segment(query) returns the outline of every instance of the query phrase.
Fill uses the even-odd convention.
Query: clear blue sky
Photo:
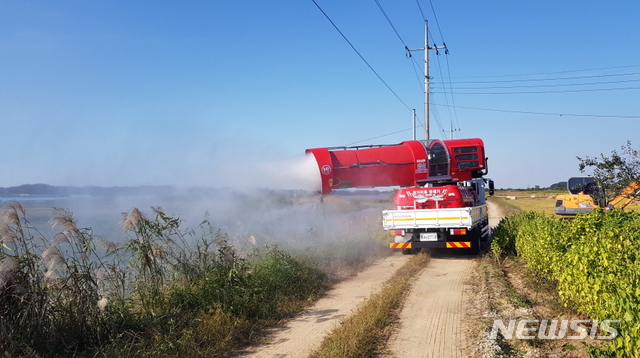
[[[640,147],[640,1],[503,1],[378,0],[402,40],[388,23],[375,0],[315,0],[396,95],[385,86],[339,34],[311,0],[237,1],[2,1],[0,15],[0,118],[2,125],[0,187],[40,182],[55,185],[270,185],[289,175],[306,148],[358,144],[389,144],[411,139],[411,107],[423,115],[421,79],[422,53],[414,52],[416,63],[406,57],[404,46],[423,47],[424,25],[418,2],[430,25],[431,45],[446,42],[450,54],[431,52],[432,98],[432,138],[446,138],[451,121],[459,129],[454,138],[482,137],[490,160],[490,175],[499,187],[546,186],[579,174],[577,156],[607,154],[629,141]]]

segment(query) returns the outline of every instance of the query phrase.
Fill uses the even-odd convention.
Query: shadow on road
[[[427,249],[427,252],[431,257],[441,259],[467,259],[471,260],[479,257],[480,255],[471,254],[468,249]]]

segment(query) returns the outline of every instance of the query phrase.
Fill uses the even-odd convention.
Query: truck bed
[[[480,206],[460,208],[434,209],[400,210],[386,210],[382,211],[383,223],[384,230],[406,229],[449,228],[466,228],[471,229],[488,218],[488,212],[486,204]]]

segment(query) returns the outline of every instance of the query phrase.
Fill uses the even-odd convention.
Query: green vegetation
[[[329,357],[371,357],[383,344],[389,335],[392,323],[397,319],[398,309],[402,302],[405,293],[409,288],[415,276],[427,265],[429,258],[425,253],[419,253],[399,269],[395,273],[385,284],[382,290],[368,299],[354,314],[350,316],[324,340],[319,349],[310,355],[314,358]]]
[[[560,297],[566,305],[596,320],[621,319],[618,337],[603,349],[592,348],[593,353],[599,356],[634,357],[640,354],[640,281],[640,242],[637,238],[640,227],[640,213],[631,212],[595,210],[591,215],[578,215],[573,221],[562,221],[554,217],[536,212],[528,212],[506,218],[494,231],[493,254],[498,259],[514,253],[522,257],[539,278],[556,283]]]
[[[231,350],[251,342],[255,331],[296,313],[326,289],[327,279],[317,262],[309,258],[295,257],[275,246],[260,248],[248,253],[241,253],[231,243],[227,235],[212,228],[207,221],[193,229],[182,229],[180,220],[166,214],[159,208],[153,208],[154,218],[150,219],[136,208],[125,216],[121,226],[130,234],[128,240],[120,246],[94,235],[89,228],[79,228],[70,211],[55,208],[50,224],[61,231],[50,239],[45,239],[26,218],[25,211],[19,204],[14,203],[0,209],[0,354],[8,356],[39,357],[84,356],[169,356],[209,357],[228,355]]]
[[[621,147],[621,152],[614,150],[609,157],[601,154],[599,158],[592,157],[576,158],[580,161],[579,168],[582,173],[588,168],[593,168],[593,172],[592,176],[604,192],[604,197],[594,197],[599,206],[606,206],[613,199],[622,193],[623,189],[632,182],[636,182],[640,180],[640,150],[633,149],[630,141],[627,141],[626,145]],[[637,197],[638,193],[632,192],[627,195],[633,198]]]

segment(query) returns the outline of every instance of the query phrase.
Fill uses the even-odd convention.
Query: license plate
[[[437,233],[420,233],[420,241],[437,241],[438,239]]]

